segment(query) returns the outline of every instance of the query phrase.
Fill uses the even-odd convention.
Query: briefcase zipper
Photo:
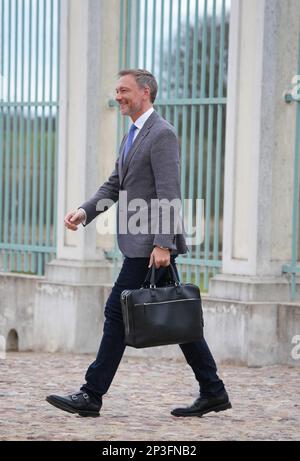
[[[200,300],[200,298],[192,298],[184,299],[185,298],[177,300],[163,301],[159,301],[151,303],[148,302],[144,303],[136,304],[136,306],[140,306],[149,305],[158,304],[171,303],[183,301],[187,301]]]
[[[127,295],[129,291],[130,290],[126,290],[122,296],[122,298],[125,302],[126,307],[125,312],[125,318],[126,316],[125,323],[125,327],[126,335],[129,335],[129,321],[128,308],[127,299]]]

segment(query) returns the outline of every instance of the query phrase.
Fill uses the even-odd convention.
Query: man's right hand
[[[86,218],[85,214],[83,210],[79,209],[79,210],[72,211],[68,213],[67,214],[64,219],[64,225],[69,229],[75,231],[78,229],[78,225],[83,222],[84,222]]]

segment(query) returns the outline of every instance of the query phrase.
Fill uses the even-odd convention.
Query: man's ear
[[[144,86],[144,92],[145,96],[149,97],[150,100],[150,89],[147,85],[145,88]]]

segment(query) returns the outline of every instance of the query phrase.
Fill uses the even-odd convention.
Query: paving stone
[[[5,360],[0,360],[1,379],[0,384],[0,440],[57,440],[156,441],[237,440],[300,440],[300,383],[299,368],[287,366],[272,366],[260,368],[250,368],[226,365],[219,367],[219,374],[225,383],[233,406],[232,410],[219,413],[211,413],[200,418],[177,418],[170,415],[170,409],[191,404],[198,395],[198,384],[195,380],[191,369],[185,362],[174,359],[160,359],[159,364],[148,358],[124,357],[109,391],[103,398],[103,405],[100,418],[86,418],[60,411],[47,403],[44,398],[52,392],[64,395],[77,391],[82,383],[85,372],[89,364],[94,360],[94,355],[85,355],[8,352]]]

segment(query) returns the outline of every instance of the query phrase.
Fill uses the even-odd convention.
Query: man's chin
[[[124,108],[125,109],[120,108],[120,111],[121,115],[126,116],[124,115],[129,115],[128,110]]]

